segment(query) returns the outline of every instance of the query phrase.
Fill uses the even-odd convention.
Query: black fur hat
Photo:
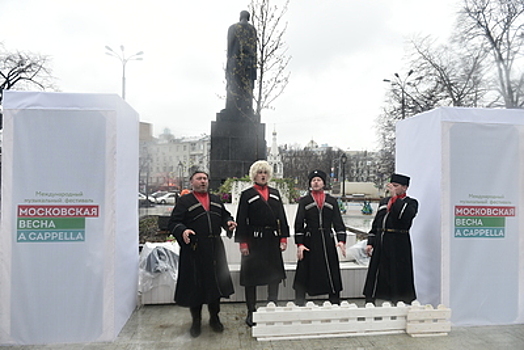
[[[397,183],[401,185],[409,186],[410,181],[410,177],[406,176],[407,175],[398,174],[394,173],[396,174],[392,174],[390,181],[392,183]]]
[[[309,186],[311,184],[311,180],[315,177],[320,177],[323,181],[325,186],[327,184],[326,180],[327,178],[327,174],[321,170],[315,170],[311,172],[308,177],[308,182]]]

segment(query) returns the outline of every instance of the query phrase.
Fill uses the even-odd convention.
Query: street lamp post
[[[347,157],[345,153],[345,151],[341,156],[340,161],[341,159],[342,169],[342,195],[344,199],[345,197],[345,165],[347,161]]]
[[[389,79],[383,79],[383,81],[399,87],[401,91],[401,107],[402,119],[406,119],[406,86],[409,85],[414,85],[409,82],[408,81],[409,77],[415,72],[411,69],[403,80],[398,73],[394,73],[395,78],[395,82]],[[421,80],[422,76],[415,78],[415,80]]]
[[[181,161],[179,161],[177,168],[178,166],[179,187],[179,190],[182,191],[183,187],[183,165]]]
[[[127,62],[131,60],[142,60],[144,59],[140,56],[143,55],[143,51],[138,52],[128,57],[125,56],[124,50],[124,46],[122,44],[120,47],[121,52],[118,53],[108,46],[105,46],[107,55],[115,57],[121,61],[122,65],[122,99],[126,100],[125,99],[125,92],[126,78],[125,74],[126,66]]]

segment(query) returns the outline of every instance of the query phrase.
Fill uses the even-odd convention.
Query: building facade
[[[210,155],[211,144],[209,135],[202,135],[198,137],[190,137],[176,138],[168,128],[157,138],[153,137],[151,124],[140,122],[140,181],[139,190],[143,193],[151,193],[158,190],[178,191],[189,187],[189,177],[195,170],[201,170],[209,173]],[[376,152],[360,151],[345,151],[326,145],[319,145],[312,140],[303,148],[278,147],[276,130],[272,132],[272,143],[267,154],[267,161],[273,168],[274,178],[294,178],[298,188],[307,190],[307,174],[314,169],[324,169],[330,174],[330,183],[334,188],[342,179],[342,174],[347,182],[371,182],[380,187],[385,180],[381,178],[379,167],[379,160]],[[346,155],[346,161],[343,175],[341,159],[342,154]]]
[[[194,171],[198,170],[209,172],[209,163],[210,139],[209,135],[204,135],[197,137],[177,138],[171,133],[169,129],[165,129],[163,134],[156,138],[152,137],[152,134],[147,132],[141,133],[140,146],[140,191],[149,193],[157,190],[178,191],[189,187],[189,178]]]
[[[370,182],[375,183],[377,178],[378,161],[376,152],[360,151],[347,151],[346,154],[347,158],[346,169],[346,180],[354,182]]]

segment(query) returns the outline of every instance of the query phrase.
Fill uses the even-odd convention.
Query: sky
[[[0,41],[7,51],[24,51],[49,56],[56,84],[60,91],[70,93],[114,93],[122,95],[122,64],[117,58],[106,55],[105,45],[117,51],[124,45],[126,58],[143,50],[143,60],[128,62],[126,66],[126,101],[139,113],[141,121],[153,124],[153,136],[158,136],[167,128],[177,137],[193,137],[211,133],[211,123],[225,106],[225,73],[227,28],[238,21],[240,11],[248,8],[249,1],[232,0],[220,1],[214,0],[188,1],[172,0],[0,0]],[[375,122],[383,107],[388,86],[383,80],[393,78],[394,73],[404,76],[410,69],[407,65],[407,42],[415,36],[431,35],[445,42],[453,27],[460,0],[291,0],[284,19],[287,23],[285,40],[291,60],[288,66],[290,81],[284,92],[272,105],[273,110],[263,110],[261,119],[266,125],[266,142],[271,145],[273,131],[277,132],[278,143],[304,147],[310,140],[345,150],[376,150],[378,146]],[[271,5],[283,5],[283,1],[271,0]]]

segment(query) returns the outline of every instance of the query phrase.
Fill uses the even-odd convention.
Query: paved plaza
[[[518,325],[474,327],[453,327],[451,333],[446,336],[413,338],[406,334],[362,336],[339,338],[328,338],[301,340],[258,341],[251,336],[251,329],[244,324],[245,308],[244,303],[224,303],[222,307],[221,318],[225,326],[225,331],[221,334],[213,333],[207,322],[207,310],[203,310],[203,324],[201,336],[192,340],[188,332],[191,318],[188,310],[175,305],[148,305],[137,308],[115,341],[110,343],[65,344],[3,347],[12,350],[43,350],[47,349],[64,350],[150,350],[156,349],[231,350],[241,349],[299,350],[326,350],[330,349],[351,350],[463,350],[481,350],[524,349],[524,324]],[[364,301],[360,299],[350,300],[360,306],[364,306]]]

